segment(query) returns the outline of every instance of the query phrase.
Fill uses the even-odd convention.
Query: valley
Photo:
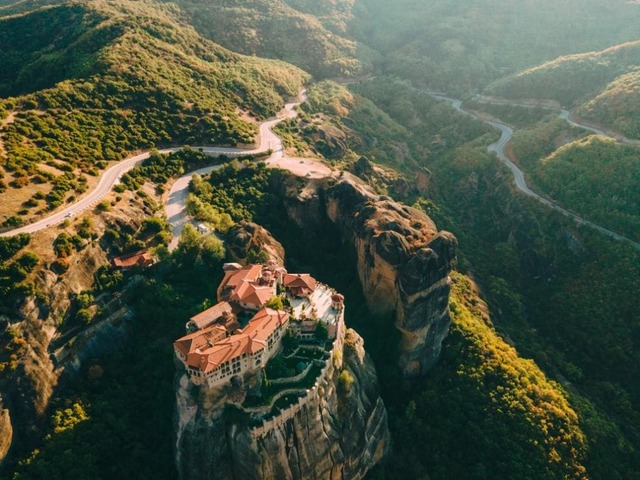
[[[0,477],[17,479],[214,478],[526,479],[625,480],[640,478],[640,365],[636,353],[640,340],[640,171],[637,88],[640,9],[636,3],[603,0],[537,1],[296,0],[196,1],[1,0],[0,15],[0,179]],[[248,290],[265,288],[277,267],[301,273],[340,293],[345,305],[341,345],[318,357],[321,339],[306,336],[301,366],[283,358],[291,352],[264,333],[271,357],[224,384],[205,385],[197,374],[217,369],[177,356],[174,342],[185,335],[185,322],[226,302],[217,288],[231,270],[262,268]],[[239,325],[205,326],[193,353],[200,355],[254,334],[248,317],[240,308]],[[279,282],[266,311],[309,327],[318,314],[310,303],[303,319]]]

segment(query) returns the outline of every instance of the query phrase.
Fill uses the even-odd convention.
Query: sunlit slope
[[[580,107],[576,112],[583,118],[600,123],[628,137],[640,140],[640,65],[628,73],[621,75],[608,85],[603,91]]]
[[[320,77],[329,77],[359,75],[369,71],[366,49],[350,39],[347,33],[347,25],[351,18],[352,0],[310,2],[302,0],[228,0],[217,2],[202,2],[194,0],[178,0],[178,4],[188,19],[201,34],[226,47],[242,53],[270,58],[279,58],[296,65]]]
[[[194,29],[179,20],[174,7],[142,2],[118,1],[114,2],[80,1],[39,9],[20,15],[0,18],[0,64],[12,66],[0,72],[0,95],[16,97],[0,101],[0,113],[9,117],[0,131],[2,136],[1,163],[3,178],[0,189],[16,192],[17,207],[0,213],[0,223],[7,221],[7,215],[28,216],[39,210],[59,206],[74,189],[80,194],[86,188],[87,180],[84,174],[95,175],[111,161],[123,159],[130,151],[166,145],[236,144],[253,142],[257,127],[245,118],[245,112],[257,119],[273,116],[283,105],[285,97],[295,94],[308,77],[306,73],[288,64],[235,54],[199,36]],[[19,225],[20,217],[11,220]]]
[[[513,75],[490,86],[489,91],[498,95],[514,98],[543,98],[554,99],[566,106],[572,106],[597,94],[611,82],[623,75],[640,69],[640,41],[634,41],[618,45],[599,51],[563,56]]]
[[[514,478],[531,479],[588,479],[585,463],[587,443],[577,414],[569,403],[566,394],[558,384],[549,380],[533,361],[524,359],[496,333],[490,323],[486,307],[466,277],[455,273],[451,302],[452,324],[449,336],[444,342],[442,358],[420,391],[407,403],[404,414],[398,421],[397,451],[402,452],[391,478],[419,478],[444,479]]]
[[[573,108],[580,117],[631,138],[640,138],[640,40],[614,46],[604,50],[560,57],[496,82],[487,91],[492,94],[512,98],[525,98],[554,99],[567,108]]]
[[[479,88],[498,78],[562,55],[600,49],[639,38],[640,31],[640,5],[621,0],[568,0],[563,2],[530,0],[474,0],[466,2],[451,0],[428,2],[417,0],[365,0],[359,2],[354,31],[359,39],[387,55],[387,69],[395,73],[438,89],[463,92]]]

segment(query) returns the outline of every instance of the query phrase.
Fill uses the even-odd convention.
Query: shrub
[[[341,371],[338,377],[338,392],[343,395],[349,393],[354,382],[354,378],[347,369]]]
[[[283,301],[281,296],[274,296],[266,303],[266,307],[268,307],[277,310],[283,310],[284,306]]]
[[[82,323],[85,324],[89,324],[93,318],[93,316],[90,310],[86,309],[81,309],[77,312],[76,317],[76,319]]]
[[[66,232],[62,232],[55,239],[53,244],[54,250],[57,256],[63,258],[69,256],[73,251],[73,247],[72,238]]]
[[[79,309],[86,309],[94,302],[94,298],[91,292],[85,291],[78,294],[75,299]]]
[[[107,212],[111,210],[111,205],[109,201],[105,200],[102,200],[96,207],[96,211],[101,212]],[[117,188],[120,185],[116,185]]]
[[[16,262],[27,271],[29,272],[39,263],[40,259],[36,253],[30,252],[25,252]]]

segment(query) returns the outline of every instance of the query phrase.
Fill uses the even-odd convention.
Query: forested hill
[[[603,50],[563,56],[537,66],[527,69],[512,76],[497,82],[489,88],[490,92],[503,96],[515,98],[546,98],[553,99],[569,107],[592,97],[617,78],[623,75],[640,69],[640,40],[613,46]]]
[[[194,0],[178,0],[178,4],[187,18],[201,34],[235,51],[270,58],[279,58],[301,67],[319,78],[362,75],[371,72],[372,53],[362,45],[357,45],[348,32],[349,23],[352,19],[353,0],[320,0],[311,2],[307,0],[230,0],[219,2],[205,2]]]
[[[640,5],[622,0],[568,0],[560,2],[549,0],[476,0],[462,2],[455,0],[432,1],[412,0],[363,0],[357,3],[358,12],[353,30],[356,38],[385,54],[385,67],[388,72],[424,85],[450,92],[463,93],[479,89],[492,81],[562,55],[602,49],[639,38]]]
[[[175,6],[120,0],[108,2],[81,0],[41,8],[38,2],[17,4],[24,13],[0,17],[0,98],[0,117],[9,117],[0,131],[3,143],[0,190],[14,190],[17,204],[0,207],[0,224],[18,225],[25,219],[58,206],[76,191],[81,194],[88,181],[87,175],[94,176],[111,161],[121,160],[131,151],[174,144],[219,145],[252,142],[258,129],[244,114],[260,119],[270,117],[282,108],[286,97],[293,96],[310,76],[301,70],[283,62],[243,56],[223,48],[204,38],[180,19]]]
[[[177,9],[170,5],[164,6],[148,2],[131,2],[124,0],[101,2],[88,0],[62,3],[55,6],[40,7],[38,1],[15,4],[25,13],[17,15],[0,15],[0,59],[7,68],[2,68],[0,92],[2,96],[21,94],[52,86],[58,81],[88,77],[94,73],[135,83],[135,78],[145,77],[147,83],[167,92],[178,103],[197,93],[211,106],[215,103],[219,109],[230,110],[240,106],[260,116],[273,114],[282,102],[281,95],[291,95],[306,77],[302,72],[283,63],[239,56],[201,37],[187,24],[179,20]]]
[[[640,108],[637,100],[640,95],[640,40],[618,45],[599,51],[563,56],[498,81],[489,87],[489,93],[512,98],[529,98],[554,99],[568,108],[575,108],[580,116],[591,121],[611,128],[629,137],[640,138]]]

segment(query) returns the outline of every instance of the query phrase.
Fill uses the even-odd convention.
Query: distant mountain
[[[340,0],[336,1],[322,0],[315,2],[304,0],[228,0],[212,2],[203,2],[196,0],[178,0],[178,4],[185,13],[187,18],[202,35],[230,49],[246,54],[281,59],[296,65],[321,78],[361,75],[372,70],[369,62],[371,55],[364,46],[358,45],[348,36],[348,24],[352,17],[353,0]]]
[[[352,24],[353,36],[384,54],[386,67],[389,72],[421,84],[450,92],[465,93],[481,88],[493,80],[562,55],[599,49],[640,38],[640,4],[623,0],[568,0],[561,2],[546,0],[473,0],[462,2],[455,0],[429,1],[413,0],[364,0],[358,2],[356,19]]]
[[[603,125],[629,137],[640,138],[640,40],[614,46],[600,51],[564,56],[523,71],[489,86],[489,93],[511,98],[530,98],[553,99],[570,108],[575,108],[579,116],[595,123]]]

